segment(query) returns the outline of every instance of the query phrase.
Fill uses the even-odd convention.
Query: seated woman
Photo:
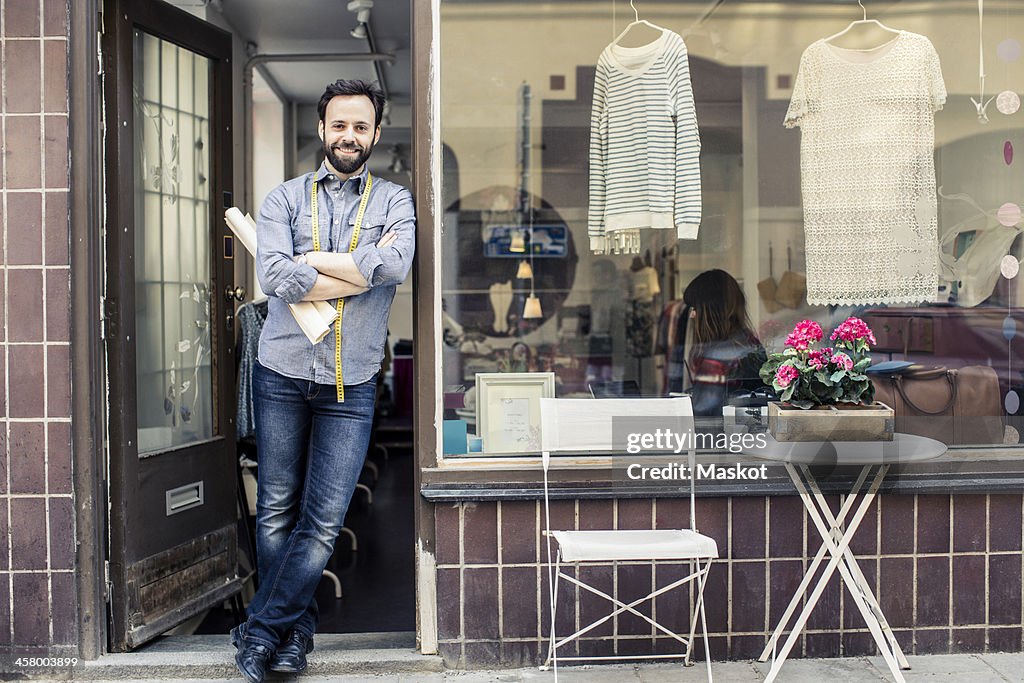
[[[691,344],[684,355],[695,416],[722,416],[722,407],[733,394],[765,388],[758,373],[766,358],[765,350],[753,331],[746,310],[745,297],[736,280],[724,270],[716,269],[702,272],[685,289],[683,299],[687,309],[686,327],[692,328],[684,338]]]

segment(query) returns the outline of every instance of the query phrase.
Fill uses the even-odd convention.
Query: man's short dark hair
[[[326,110],[329,103],[336,96],[365,96],[371,101],[375,110],[375,127],[380,127],[385,103],[385,95],[376,82],[371,83],[361,80],[352,80],[341,79],[327,85],[325,90],[318,103],[319,120],[325,123]]]

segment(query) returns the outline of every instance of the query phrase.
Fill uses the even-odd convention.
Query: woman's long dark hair
[[[695,354],[704,345],[716,341],[756,339],[746,309],[745,296],[737,281],[728,273],[718,268],[701,273],[686,288],[683,295],[684,302],[689,309],[696,311],[696,318],[686,323],[694,327],[693,341]]]

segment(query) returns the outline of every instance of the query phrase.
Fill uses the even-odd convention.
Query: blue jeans
[[[376,379],[345,387],[345,402],[337,403],[335,386],[289,378],[255,363],[252,381],[254,413],[258,453],[257,552],[259,587],[247,611],[248,618],[242,630],[245,640],[276,648],[293,628],[312,637],[319,620],[314,594],[333,549],[364,462],[371,433],[376,390]]]

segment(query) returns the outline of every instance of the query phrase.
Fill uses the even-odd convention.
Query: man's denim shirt
[[[258,245],[256,262],[259,284],[269,298],[269,310],[259,343],[259,363],[283,375],[327,385],[335,385],[335,324],[321,342],[313,346],[292,317],[288,304],[300,302],[314,285],[319,273],[311,266],[294,262],[293,257],[313,250],[311,223],[311,185],[317,179],[321,251],[348,252],[367,171],[342,183],[323,163],[317,171],[284,182],[268,194],[261,207],[257,227]],[[408,276],[415,244],[415,220],[412,196],[408,189],[374,176],[357,246],[352,252],[353,260],[371,288],[366,293],[346,298],[343,317],[342,367],[345,385],[367,382],[379,371],[386,341],[389,311],[398,285]],[[389,231],[397,232],[398,237],[392,246],[379,250],[375,244]]]

